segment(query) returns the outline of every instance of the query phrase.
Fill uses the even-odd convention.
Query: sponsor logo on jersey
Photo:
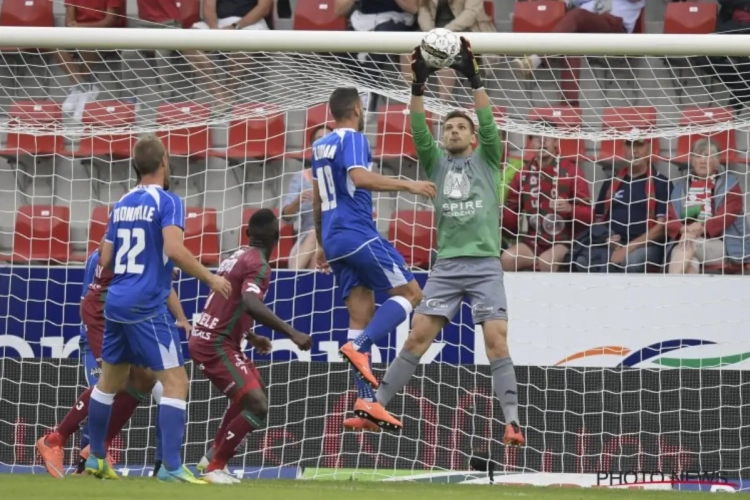
[[[443,215],[451,217],[473,216],[477,210],[483,208],[483,200],[479,199],[472,200],[468,200],[471,193],[471,180],[468,175],[462,168],[458,170],[451,170],[445,177],[443,188],[443,195],[447,201],[442,206]]]

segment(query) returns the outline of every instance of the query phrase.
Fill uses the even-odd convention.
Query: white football
[[[420,47],[422,56],[429,65],[436,68],[442,68],[449,67],[460,53],[461,47],[460,38],[456,34],[449,30],[442,28],[436,28],[426,33],[422,40]]]

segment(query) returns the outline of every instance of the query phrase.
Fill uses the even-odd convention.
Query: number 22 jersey
[[[372,196],[370,191],[355,186],[349,175],[349,171],[356,168],[371,169],[372,157],[368,140],[364,134],[351,129],[336,129],[315,142],[312,147],[313,155],[312,167],[314,179],[317,183],[321,200],[321,225],[323,245],[326,256],[329,260],[342,256],[343,248],[349,248],[353,239],[363,243],[379,236],[372,215]]]
[[[173,263],[165,256],[162,229],[172,225],[184,230],[184,209],[181,198],[156,185],[139,185],[121,198],[112,209],[105,239],[113,244],[113,277],[106,299],[104,313],[108,320],[123,323],[133,323],[143,321],[166,312],[166,300],[171,290]]]

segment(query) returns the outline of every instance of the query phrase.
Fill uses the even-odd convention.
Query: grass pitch
[[[343,482],[295,480],[247,480],[237,486],[201,486],[161,483],[152,478],[124,478],[119,481],[102,481],[87,477],[69,477],[63,480],[55,480],[49,476],[25,475],[0,475],[0,497],[4,500],[28,499],[49,500],[116,500],[120,499],[161,500],[176,498],[183,500],[234,500],[245,498],[264,500],[351,500],[358,496],[365,500],[384,498],[407,498],[411,500],[501,500],[506,499],[547,500],[667,500],[708,498],[711,493],[659,491],[607,490],[600,489],[493,486],[381,482]]]

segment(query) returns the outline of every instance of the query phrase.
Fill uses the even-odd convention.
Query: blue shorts
[[[337,255],[343,255],[328,262],[336,278],[337,283],[343,298],[347,298],[352,288],[362,286],[374,291],[387,291],[406,284],[415,278],[406,265],[404,259],[387,240],[379,236],[363,245],[357,245],[356,240],[351,242],[352,249],[338,248]]]
[[[98,381],[101,370],[100,362],[95,358],[86,342],[82,342],[79,346],[79,358],[82,364],[87,382],[89,386],[95,385]]]
[[[174,321],[168,314],[159,314],[149,319],[135,323],[120,323],[106,319],[102,353],[102,360],[110,364],[130,364],[148,368],[155,372],[177,367],[183,366],[184,362],[179,333]]]

